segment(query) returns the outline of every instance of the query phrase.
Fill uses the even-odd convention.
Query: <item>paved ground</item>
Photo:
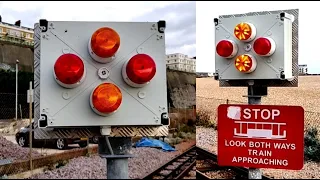
[[[67,151],[65,150],[61,150],[50,148],[34,148],[32,149],[36,150],[40,153],[44,155],[47,155],[61,153]],[[16,139],[15,141],[15,136],[2,136],[4,137],[9,141],[13,142],[13,143],[17,144]],[[75,148],[79,148],[79,145],[75,144],[71,144],[67,150],[69,150]],[[89,145],[90,147],[97,146],[95,144],[91,144]],[[27,148],[29,147],[24,147]]]

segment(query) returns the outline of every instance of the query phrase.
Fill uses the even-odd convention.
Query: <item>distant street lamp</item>
[[[19,60],[16,60],[16,93],[15,108],[15,120],[17,120],[18,105],[18,68]]]

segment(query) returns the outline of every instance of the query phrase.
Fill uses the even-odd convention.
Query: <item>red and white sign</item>
[[[304,108],[297,106],[282,106],[260,105],[237,105],[223,104],[218,107],[218,164],[221,166],[236,166],[258,168],[286,169],[299,170],[303,168],[304,160]]]

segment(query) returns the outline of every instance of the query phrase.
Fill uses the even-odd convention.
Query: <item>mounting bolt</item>
[[[105,67],[103,67],[98,70],[98,75],[100,79],[107,79],[108,78],[110,74],[109,70]]]
[[[254,85],[254,81],[252,80],[248,80],[248,84],[249,86],[253,86]]]
[[[158,30],[163,31],[166,29],[164,27],[159,27],[161,28]]]
[[[138,49],[136,50],[138,54],[144,53],[143,52],[143,47],[138,47],[140,48],[136,48]]]
[[[66,54],[70,53],[70,49],[68,48],[63,48],[62,51],[65,55]]]
[[[273,33],[269,30],[267,33],[268,36],[271,36],[272,34]]]
[[[142,91],[140,91],[138,92],[138,96],[140,99],[144,99],[146,96],[146,92]]]
[[[252,49],[252,45],[250,44],[246,44],[244,48],[245,51],[248,52]]]
[[[63,92],[62,96],[64,100],[65,99],[66,100],[70,98],[70,96],[68,92]]]

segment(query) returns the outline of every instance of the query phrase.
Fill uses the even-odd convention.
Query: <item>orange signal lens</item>
[[[92,93],[91,100],[93,108],[98,111],[99,114],[103,114],[104,115],[114,112],[120,107],[122,100],[122,94],[120,89],[115,85],[111,83],[103,83],[96,87]]]
[[[104,27],[99,29],[94,32],[91,38],[91,48],[94,53],[98,56],[102,58],[109,58],[113,56],[118,50],[120,46],[120,37],[118,33],[114,30],[110,28],[106,27]]]
[[[256,67],[256,61],[253,56],[246,54],[242,55],[241,55],[236,58],[235,62],[235,66],[238,71],[245,73],[249,73],[254,71]]]
[[[254,26],[252,24],[248,23],[241,22],[239,25],[238,23],[234,29],[234,34],[236,38],[242,41],[249,41],[253,39],[254,39],[254,38],[256,34],[256,30]]]

